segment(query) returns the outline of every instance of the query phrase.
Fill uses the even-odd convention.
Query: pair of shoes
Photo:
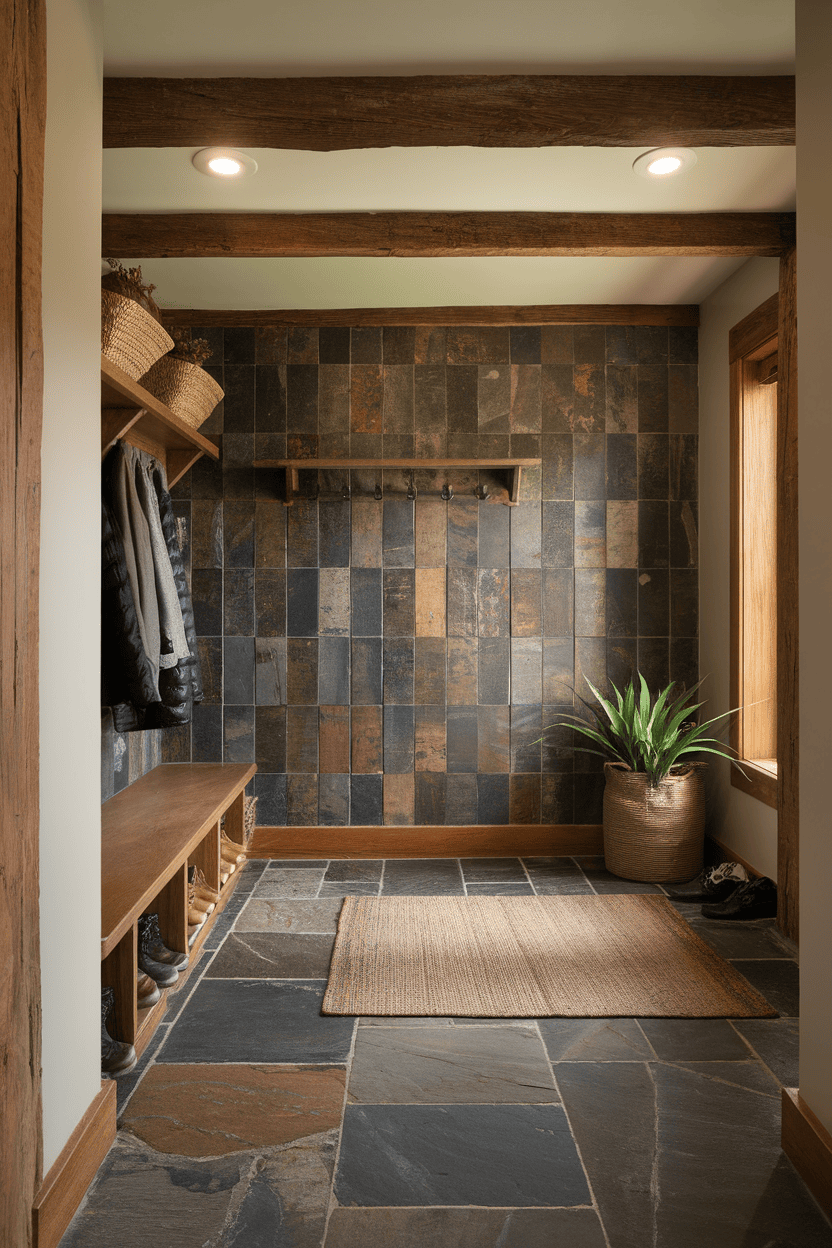
[[[245,862],[247,858],[245,847],[232,841],[223,834],[221,841],[221,857],[224,864],[230,864],[239,865]]]
[[[219,894],[207,884],[204,874],[199,867],[194,866],[190,869],[189,882],[193,885],[194,897],[194,908],[209,914],[213,912],[219,899]]]
[[[187,955],[174,953],[164,946],[159,930],[157,914],[140,916],[138,924],[139,947],[137,957],[138,968],[152,979],[161,988],[168,988],[178,981],[178,967],[167,961],[161,961],[155,954],[159,953],[174,958],[184,958],[187,963]]]
[[[716,867],[706,868],[693,880],[687,883],[667,890],[668,896],[675,900],[693,903],[700,902],[716,903],[725,900],[744,882],[748,880],[747,872],[741,864],[732,862],[725,862]]]
[[[113,1038],[108,1031],[107,1024],[115,1003],[115,993],[111,987],[102,988],[101,1001],[101,1067],[102,1073],[114,1076],[126,1074],[136,1066],[137,1056],[133,1045]]]
[[[777,887],[774,881],[767,877],[757,877],[739,885],[726,900],[715,904],[706,904],[702,906],[702,915],[707,918],[746,921],[755,919],[777,917]]]
[[[137,1008],[142,1009],[149,1008],[161,999],[161,991],[156,982],[143,972],[139,972],[137,982]]]

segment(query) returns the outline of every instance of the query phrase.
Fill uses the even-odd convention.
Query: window
[[[777,348],[778,296],[774,296],[730,331],[731,399],[731,705],[742,708],[732,721],[732,742],[746,775],[732,767],[732,783],[770,806],[777,806]]]

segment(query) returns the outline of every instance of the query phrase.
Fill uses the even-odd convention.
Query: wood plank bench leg
[[[187,864],[183,863],[176,871],[158,896],[155,904],[158,909],[159,925],[162,939],[167,947],[173,951],[188,952],[187,921],[187,894],[188,890],[187,873]]]
[[[244,804],[245,794],[242,790],[233,801],[226,811],[225,816],[225,835],[236,844],[240,845],[244,844]]]
[[[111,1033],[118,1040],[135,1043],[137,1032],[136,988],[137,976],[137,928],[135,922],[112,951],[101,963],[102,987],[113,987],[115,997],[113,1029]]]

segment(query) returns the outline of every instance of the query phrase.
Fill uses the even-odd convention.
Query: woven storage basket
[[[621,763],[607,763],[604,768],[606,780],[603,803],[604,858],[607,870],[624,879],[655,882],[677,882],[691,879],[702,870],[705,823],[704,763],[689,764],[680,774],[668,775],[656,788],[652,788],[645,773],[633,773]]]
[[[110,290],[102,289],[102,314],[101,349],[106,358],[119,367],[133,379],[138,380],[162,357],[174,346],[173,340],[160,323],[135,301]]]
[[[224,396],[223,390],[201,366],[171,355],[163,355],[141,379],[142,386],[171,409],[173,413],[194,428],[198,428],[208,417]]]
[[[250,844],[256,824],[256,809],[258,800],[257,796],[250,796],[246,795],[244,801],[244,842],[247,847]]]

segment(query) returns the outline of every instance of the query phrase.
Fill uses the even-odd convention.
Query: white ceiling
[[[299,76],[321,74],[506,73],[793,73],[793,0],[568,0],[308,0],[302,5],[281,0],[142,0],[105,0],[105,72],[112,75]],[[346,211],[401,210],[698,211],[791,209],[794,205],[794,149],[700,149],[692,172],[660,185],[634,175],[631,163],[641,149],[555,148],[540,149],[394,148],[326,153],[249,149],[260,166],[257,174],[238,183],[221,182],[197,173],[190,164],[192,149],[117,149],[104,152],[104,211]],[[123,257],[141,263],[163,306],[214,308],[320,308],[554,303],[699,302],[743,262],[738,260],[545,258],[229,260],[151,260]]]

